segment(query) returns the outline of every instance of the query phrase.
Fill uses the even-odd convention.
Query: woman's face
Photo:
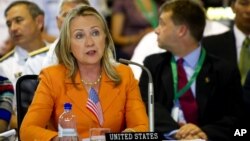
[[[72,53],[75,57],[79,65],[91,65],[100,64],[100,62],[104,53],[105,45],[105,40],[106,36],[104,32],[102,23],[98,19],[97,17],[93,16],[76,16],[71,22],[70,28],[71,40],[71,51]]]

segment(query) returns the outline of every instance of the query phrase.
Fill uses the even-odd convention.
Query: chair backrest
[[[38,75],[23,75],[17,80],[16,87],[16,93],[17,111],[17,116],[18,130],[17,128],[18,134],[23,119],[28,109],[28,108],[32,101],[34,94],[39,82],[38,77]]]

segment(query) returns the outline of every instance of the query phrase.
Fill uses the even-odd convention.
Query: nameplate
[[[136,141],[149,141],[153,140],[152,141],[156,140],[158,141],[164,139],[164,137],[162,133],[152,132],[133,132],[129,133],[125,132],[127,133],[108,133],[104,136],[106,136],[106,141],[133,141],[131,140]]]

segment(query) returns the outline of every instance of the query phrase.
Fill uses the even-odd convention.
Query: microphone
[[[149,122],[149,126],[150,132],[154,132],[154,97],[153,86],[153,82],[151,72],[148,70],[149,69],[140,64],[133,62],[129,60],[123,59],[119,59],[119,62],[126,64],[130,64],[138,66],[147,72],[149,80],[148,83],[148,108]]]

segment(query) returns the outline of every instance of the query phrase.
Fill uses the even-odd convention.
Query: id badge
[[[175,106],[172,108],[171,115],[172,117],[177,123],[179,118],[178,117],[180,108],[179,110],[179,107]]]

